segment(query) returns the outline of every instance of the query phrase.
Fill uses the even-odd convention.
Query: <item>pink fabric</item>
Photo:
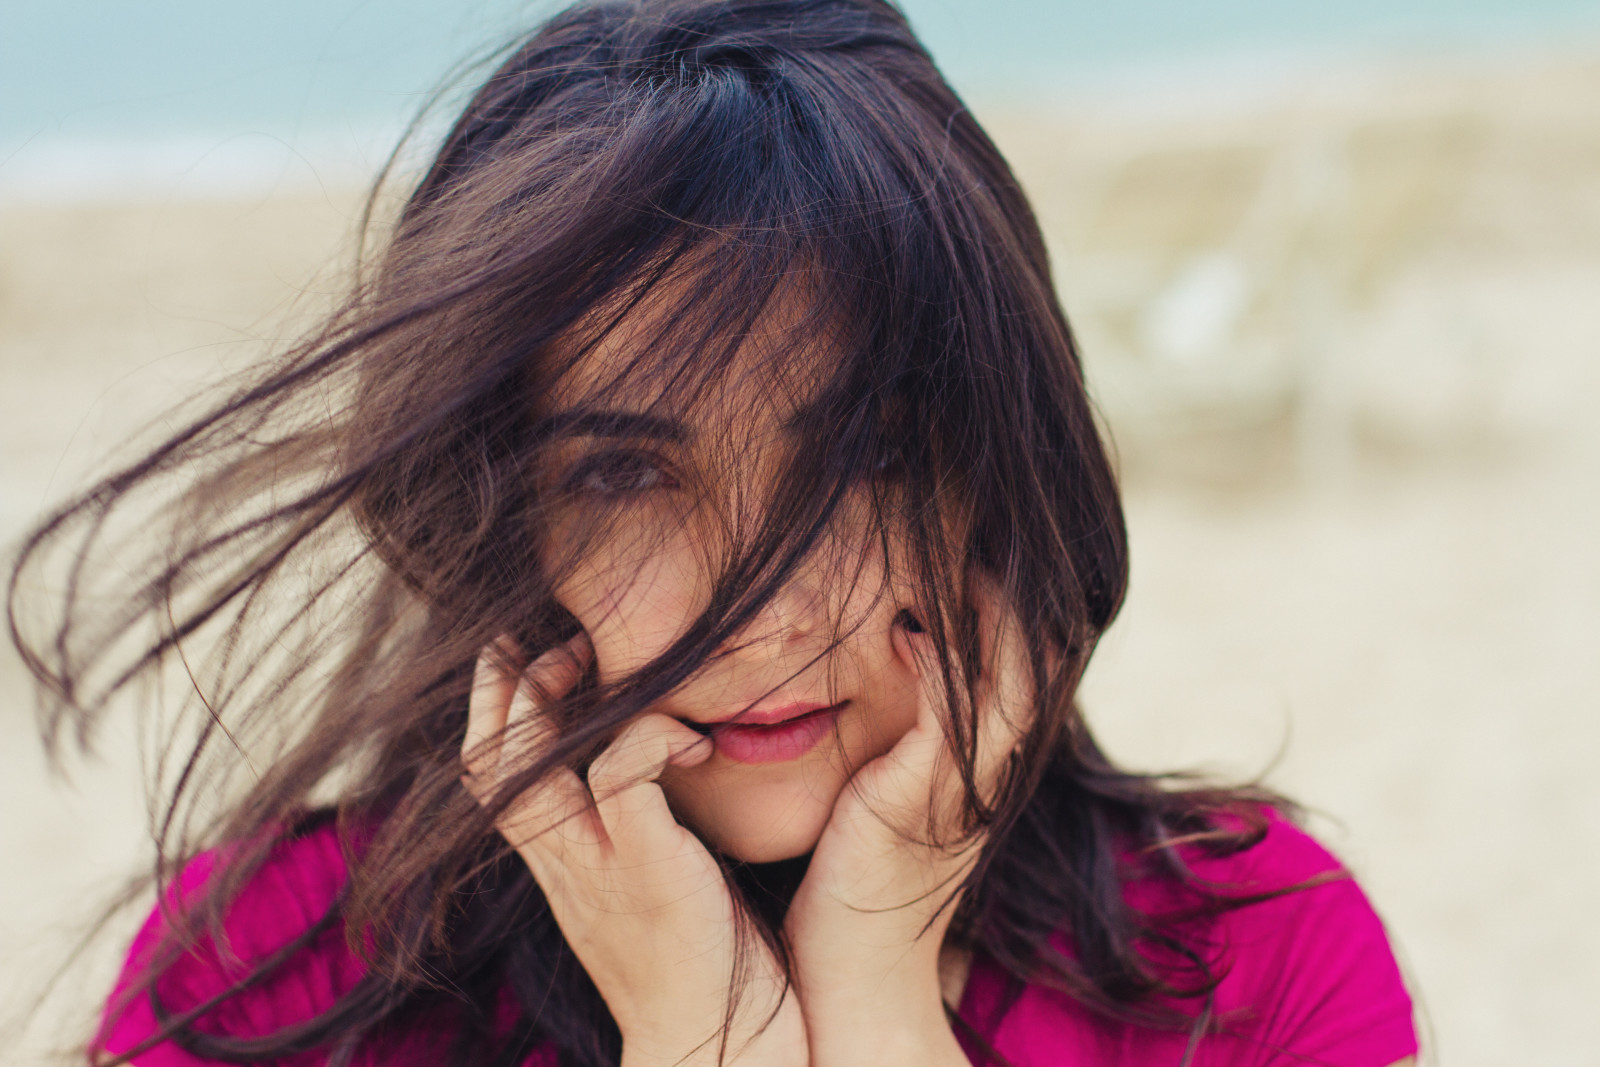
[[[1198,1043],[1195,1067],[1298,1067],[1309,1063],[1347,1067],[1386,1067],[1417,1052],[1411,1005],[1380,922],[1354,881],[1341,879],[1229,913],[1213,931],[1228,971],[1217,989],[1215,1007],[1223,1029]],[[283,844],[240,898],[226,921],[227,952],[206,941],[166,972],[157,987],[164,1004],[182,1008],[209,998],[311,927],[331,905],[347,875],[335,833],[331,825]],[[1066,997],[1032,985],[997,1019],[1005,985],[1003,975],[979,958],[970,977],[960,1012],[1013,1067],[1149,1067],[1181,1063],[1188,1035],[1110,1022]],[[335,927],[262,984],[227,1000],[203,1020],[204,1030],[235,1036],[262,1035],[309,1019],[327,1009],[359,980],[363,970]],[[1284,821],[1275,819],[1264,842],[1240,856],[1195,861],[1197,872],[1240,893],[1277,888],[1338,868],[1337,862],[1311,838]],[[118,1054],[134,1048],[158,1029],[149,998],[144,996],[109,1015],[103,1047]],[[370,1054],[367,1063],[441,1062],[443,1035],[430,1026],[400,1047]],[[136,937],[112,1004],[147,964],[165,922],[159,909]],[[168,899],[169,907],[179,907],[201,887],[216,866],[216,854],[208,852],[184,870]],[[139,1067],[199,1067],[208,1062],[165,1042],[135,1056]],[[1137,881],[1129,887],[1129,901],[1144,911],[1176,906],[1177,898],[1161,884]],[[326,1056],[310,1052],[282,1062],[288,1067],[315,1067]],[[524,1067],[555,1067],[555,1055],[540,1051]]]
[[[1217,987],[1213,1009],[1222,1029],[1198,1042],[1193,1067],[1387,1067],[1418,1053],[1411,1004],[1380,920],[1353,879],[1340,877],[1223,915],[1208,937],[1226,974]],[[1068,997],[1031,984],[997,1021],[1004,990],[1005,976],[979,958],[968,981],[960,1012],[1013,1067],[1150,1067],[1181,1064],[1189,1035],[1110,1021]],[[1244,853],[1220,859],[1191,857],[1191,869],[1232,896],[1266,892],[1339,871],[1342,866],[1309,835],[1274,815],[1264,841]],[[1128,902],[1150,915],[1182,908],[1179,894],[1165,882],[1143,881],[1128,886]],[[1179,1005],[1192,1016],[1193,1002]],[[968,1045],[969,1058],[982,1062]]]

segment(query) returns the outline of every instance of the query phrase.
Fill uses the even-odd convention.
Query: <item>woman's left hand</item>
[[[931,636],[897,627],[892,640],[920,678],[917,722],[889,752],[860,768],[840,796],[785,921],[814,1067],[861,1063],[929,1067],[967,1063],[948,1024],[940,982],[940,952],[962,883],[976,863],[984,842],[982,835],[962,837],[965,791],[946,737],[947,697]],[[1008,758],[1032,722],[1032,685],[1026,646],[1016,614],[988,580],[975,588],[982,672],[976,684],[977,782],[988,800],[996,794]]]

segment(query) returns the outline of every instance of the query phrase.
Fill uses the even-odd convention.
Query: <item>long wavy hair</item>
[[[168,719],[155,881],[163,887],[202,850],[224,847],[228,860],[174,919],[134,996],[152,997],[161,972],[210,931],[283,838],[335,819],[348,858],[349,882],[321,923],[213,1002],[160,1005],[164,1038],[211,1059],[252,1063],[319,1048],[336,1064],[418,1020],[450,1019],[453,1064],[511,1063],[543,1043],[573,1067],[617,1063],[621,1040],[601,998],[575,961],[526,867],[493,828],[501,809],[555,766],[582,767],[620,728],[729,645],[829,536],[840,509],[869,486],[873,533],[911,544],[907,569],[942,650],[952,712],[949,743],[968,785],[968,832],[988,834],[948,935],[1022,983],[1040,983],[1138,1024],[1205,1029],[1207,997],[1219,976],[1205,944],[1203,916],[1242,904],[1190,878],[1178,842],[1226,854],[1260,839],[1262,793],[1123,772],[1098,750],[1073,699],[1087,659],[1124,600],[1128,556],[1118,492],[1036,222],[1016,177],[886,0],[601,0],[565,10],[520,42],[474,95],[336,312],[310,337],[266,363],[211,408],[47,518],[24,543],[9,589],[12,635],[43,690],[46,742],[88,737],[119,696],[145,682],[188,698]],[[593,674],[555,710],[562,734],[482,808],[458,784],[472,664],[486,643],[512,632],[531,655],[573,636],[577,623],[552,594],[571,562],[538,551],[553,492],[539,475],[550,393],[599,342],[648,303],[651,338],[617,377],[666,406],[691,403],[721,380],[760,318],[781,304],[817,376],[792,457],[759,521],[737,529],[717,556],[710,600],[652,663],[602,685]],[[975,567],[1001,588],[1028,636],[1037,714],[996,798],[980,796],[973,775],[974,702],[965,682],[976,644],[966,580]],[[280,1033],[217,1035],[206,1016],[330,930],[340,930],[368,965],[363,979],[326,1013]],[[782,955],[781,913],[797,869],[723,862],[749,931]],[[1131,858],[1193,894],[1183,921],[1135,912],[1123,900]],[[485,1007],[508,995],[517,1011],[508,1032]],[[585,517],[587,537],[621,520],[597,505]]]

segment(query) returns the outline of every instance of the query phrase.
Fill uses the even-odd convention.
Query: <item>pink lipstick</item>
[[[833,729],[838,715],[847,705],[848,700],[832,705],[793,705],[762,712],[752,712],[724,722],[708,724],[717,752],[737,762],[752,764],[778,763],[796,759],[810,751]]]

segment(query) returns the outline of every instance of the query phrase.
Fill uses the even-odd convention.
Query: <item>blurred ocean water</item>
[[[365,166],[465,58],[487,55],[510,35],[562,6],[555,0],[280,0],[272,5],[228,0],[149,0],[134,5],[97,0],[13,0],[0,6],[0,186],[59,187],[69,196],[96,173],[128,179],[171,170],[171,160],[214,157],[202,180],[228,186],[243,171],[260,172],[266,156],[283,166],[286,150]],[[904,0],[911,19],[957,86],[977,97],[1031,98],[1107,78],[1153,76],[1198,65],[1217,75],[1341,61],[1352,56],[1506,50],[1549,42],[1600,38],[1600,0],[1357,0],[1318,5],[1286,0],[1120,0]]]
[[[1220,423],[1288,435],[1292,444],[1252,454],[1293,455],[1298,472],[1349,467],[1359,424],[1376,423],[1389,438],[1475,433],[1497,418],[1516,345],[1498,340],[1478,301],[1436,281],[1481,246],[1510,250],[1554,234],[1587,250],[1600,244],[1600,206],[1593,203],[1600,0],[1355,0],[1318,4],[1280,0],[903,0],[922,38],[995,135],[1034,200],[1081,338],[1095,355],[1099,397],[1123,430],[1126,462],[1137,463],[1140,440],[1167,458],[1173,435]],[[564,5],[565,0],[283,0],[272,6],[224,0],[14,2],[0,5],[0,205],[227,201],[332,191],[334,200],[364,186],[435,91],[444,95],[401,170],[424,157],[441,123],[506,42]],[[1419,300],[1440,306],[1411,324]]]

